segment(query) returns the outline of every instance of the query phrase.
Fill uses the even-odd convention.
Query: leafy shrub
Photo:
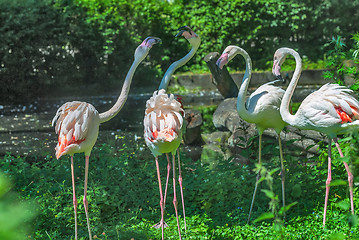
[[[346,173],[336,151],[333,151],[333,178],[340,184],[346,184],[332,187],[329,202],[327,230],[322,230],[322,219],[326,176],[327,172],[326,160],[327,156],[323,145],[319,163],[314,163],[318,156],[308,159],[301,155],[294,155],[292,143],[286,142],[284,150],[286,154],[286,176],[287,204],[299,202],[287,211],[287,225],[279,229],[274,229],[272,219],[248,225],[246,223],[256,175],[253,165],[243,166],[232,161],[221,159],[214,168],[200,161],[194,162],[181,151],[184,192],[188,231],[184,234],[182,213],[179,209],[182,230],[184,237],[196,239],[258,239],[265,235],[267,239],[277,239],[281,237],[285,239],[311,238],[326,239],[333,234],[342,234],[354,238],[359,236],[358,228],[347,224],[350,218],[349,209],[346,208],[348,200]],[[159,220],[160,215],[158,185],[154,161],[142,138],[135,134],[124,135],[124,131],[107,140],[108,144],[95,146],[90,161],[88,194],[90,219],[93,232],[99,239],[159,239],[162,232],[150,227]],[[16,157],[9,154],[0,158],[0,168],[13,183],[13,188],[20,196],[21,201],[35,200],[39,214],[33,222],[33,231],[30,236],[34,239],[69,239],[74,233],[74,218],[72,202],[71,177],[69,156],[57,160],[45,152],[43,156]],[[86,222],[82,201],[84,172],[84,157],[79,153],[75,158],[75,171],[77,196],[79,203],[78,209],[79,237],[87,237]],[[279,150],[274,140],[265,140],[263,151],[263,165],[269,172],[279,166]],[[169,185],[165,220],[171,226],[165,230],[167,239],[178,239],[176,227],[177,223],[172,205],[172,184]],[[258,191],[253,214],[253,219],[268,211],[270,200],[263,192]],[[275,172],[272,176],[272,191],[276,196],[281,193],[280,177]],[[164,182],[167,161],[164,156],[160,160],[162,178]],[[342,144],[344,151],[357,151],[355,145],[347,145],[345,140]],[[355,208],[358,208],[359,191],[354,187]],[[252,153],[256,153],[258,145],[253,144],[248,147]],[[267,185],[261,184],[260,189],[269,189]]]
[[[1,25],[0,32],[1,36],[0,43],[0,76],[3,85],[0,91],[0,101],[10,100],[15,101],[23,97],[35,96],[40,93],[40,87],[45,84],[53,81],[52,77],[62,74],[63,69],[59,66],[57,67],[53,65],[53,61],[61,61],[62,57],[65,53],[63,47],[66,42],[62,40],[66,35],[58,30],[63,27],[63,22],[57,11],[55,11],[46,1],[1,1],[0,6],[0,19]]]
[[[30,231],[29,224],[36,214],[36,211],[34,211],[34,206],[33,202],[23,202],[19,201],[17,196],[12,189],[11,183],[8,180],[4,175],[4,174],[0,172],[0,230],[0,238],[2,239],[13,240],[26,239],[27,235]]]
[[[172,62],[184,56],[188,50],[188,42],[183,39],[173,39],[177,28],[184,25],[190,25],[202,37],[202,44],[194,58],[178,71],[206,71],[207,67],[203,60],[205,55],[213,51],[222,51],[226,45],[235,44],[244,47],[251,54],[255,69],[266,69],[266,63],[271,60],[276,48],[286,46],[296,48],[311,62],[319,62],[323,57],[323,45],[334,35],[340,34],[346,37],[357,30],[351,18],[357,16],[358,3],[354,1],[303,1],[293,0],[284,2],[279,0],[261,1],[240,0],[228,1],[178,0],[171,2],[158,0],[112,1],[79,1],[67,0],[15,1],[5,0],[0,3],[0,33],[2,37],[0,41],[0,75],[5,87],[1,91],[2,101],[21,101],[25,98],[35,98],[44,93],[71,94],[90,94],[75,85],[92,85],[97,90],[112,87],[119,88],[122,82],[117,80],[124,78],[133,56],[133,50],[142,39],[148,36],[157,36],[163,39],[162,46],[152,51],[146,65],[140,67],[141,80],[134,81],[135,86],[159,84],[157,80]],[[241,68],[241,62],[233,61],[230,66],[237,71]]]

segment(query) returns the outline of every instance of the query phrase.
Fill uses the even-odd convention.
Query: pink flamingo
[[[55,130],[58,135],[58,144],[56,147],[56,158],[58,159],[62,156],[68,154],[71,156],[71,167],[73,194],[73,202],[75,218],[75,239],[77,239],[77,201],[75,191],[75,184],[73,158],[73,154],[85,152],[85,168],[84,196],[83,200],[86,216],[89,235],[89,239],[92,239],[88,213],[87,188],[88,177],[89,157],[98,135],[100,122],[101,123],[108,121],[114,117],[122,108],[127,98],[134,73],[139,64],[145,59],[153,45],[161,41],[159,38],[152,37],[148,37],[136,48],[134,56],[134,61],[128,73],[124,82],[120,96],[113,107],[107,111],[99,114],[95,107],[88,103],[76,101],[64,103],[58,110],[52,121],[53,126],[56,122]]]
[[[283,120],[279,112],[279,108],[284,92],[281,88],[274,86],[274,82],[270,82],[262,85],[253,92],[246,101],[245,99],[251,76],[252,63],[249,54],[243,49],[237,46],[229,45],[223,52],[216,64],[220,69],[237,55],[239,54],[244,57],[246,64],[246,70],[240,87],[239,85],[239,91],[237,101],[237,110],[240,117],[244,120],[251,123],[255,123],[259,134],[259,159],[258,163],[261,164],[261,155],[262,135],[264,131],[269,128],[273,128],[276,132],[278,136],[278,141],[280,153],[281,165],[282,198],[284,208],[285,204],[285,174],[280,133],[287,124]],[[260,176],[260,171],[258,173],[247,222],[249,223],[257,189],[258,183]]]
[[[331,178],[331,142],[334,141],[341,157],[344,157],[337,139],[337,135],[345,133],[354,129],[358,130],[359,124],[359,103],[354,97],[350,95],[351,90],[337,84],[325,84],[318,90],[307,96],[302,102],[295,115],[292,115],[289,110],[290,100],[293,94],[301,73],[302,67],[302,62],[298,53],[292,49],[288,48],[280,48],[275,52],[272,73],[281,80],[280,71],[281,65],[285,60],[286,56],[291,55],[295,58],[296,64],[296,68],[290,83],[284,95],[280,108],[280,112],[283,120],[292,126],[306,130],[313,130],[321,132],[327,135],[329,139],[328,148],[328,174],[326,182],[326,190],[323,221],[323,228],[325,227],[327,207]],[[348,175],[348,179],[352,214],[354,214],[353,195],[353,176],[347,163],[343,161],[346,170]]]
[[[171,77],[175,70],[182,66],[192,58],[200,45],[200,38],[190,27],[185,26],[178,29],[180,31],[175,35],[185,37],[192,46],[190,52],[184,57],[170,65],[163,78],[159,87],[159,90],[154,92],[152,97],[146,102],[146,107],[144,121],[144,135],[145,141],[155,158],[159,187],[160,196],[161,218],[160,222],[154,225],[155,228],[162,228],[162,239],[164,239],[164,227],[168,227],[164,220],[164,213],[167,190],[171,165],[169,155],[169,153],[172,153],[173,176],[174,196],[173,203],[175,210],[177,221],[179,236],[181,240],[181,235],[177,209],[177,201],[175,183],[176,185],[175,174],[175,156],[177,150],[179,170],[179,180],[185,226],[186,227],[185,213],[180,162],[180,158],[178,148],[181,142],[184,111],[180,102],[175,99],[173,94],[167,95],[166,90]],[[166,154],[168,163],[167,166],[167,174],[165,190],[165,196],[163,197],[158,158],[161,154]]]

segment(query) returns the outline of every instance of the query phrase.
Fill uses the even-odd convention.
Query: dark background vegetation
[[[184,25],[192,27],[202,37],[202,45],[190,63],[179,71],[208,71],[203,60],[204,55],[212,51],[221,52],[228,44],[240,45],[250,53],[256,69],[267,69],[276,48],[284,46],[293,47],[310,60],[314,62],[325,58],[324,44],[338,34],[346,38],[348,47],[352,46],[351,34],[357,31],[355,19],[359,19],[359,1],[299,0],[280,1],[276,0],[195,1],[176,0],[172,3],[161,0],[108,1],[42,0],[0,0],[0,77],[2,85],[0,89],[0,102],[18,102],[35,99],[46,94],[86,94],[86,89],[73,87],[86,85],[99,91],[110,86],[120,86],[132,60],[135,47],[147,36],[156,36],[163,39],[162,45],[151,51],[148,64],[139,68],[137,74],[142,77],[133,85],[150,86],[158,83],[161,75],[171,62],[183,56],[188,49],[186,41],[173,38],[177,28]],[[230,65],[236,70],[240,69],[240,62]]]

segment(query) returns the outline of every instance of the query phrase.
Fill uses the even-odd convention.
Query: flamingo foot
[[[152,226],[153,227],[157,229],[161,228],[163,224],[164,229],[165,228],[169,227],[168,226],[168,224],[163,221],[160,221],[160,222]]]

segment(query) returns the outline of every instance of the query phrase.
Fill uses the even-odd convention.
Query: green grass
[[[218,159],[218,165],[211,167],[199,161],[193,161],[182,152],[182,166],[188,231],[184,232],[183,217],[180,209],[181,226],[184,239],[359,239],[359,232],[355,218],[349,214],[348,203],[348,194],[346,173],[340,160],[333,161],[333,180],[344,180],[335,182],[343,185],[331,187],[326,229],[322,230],[322,221],[326,175],[327,171],[325,150],[324,145],[320,155],[307,159],[302,155],[285,154],[286,164],[286,198],[287,204],[298,202],[288,210],[286,224],[281,226],[280,217],[250,224],[246,223],[255,180],[254,165],[242,166],[228,159]],[[97,144],[90,159],[88,196],[92,233],[99,239],[160,239],[161,231],[150,227],[160,220],[160,215],[158,185],[154,160],[141,138],[130,134],[107,140],[108,144]],[[31,203],[25,209],[32,216],[19,216],[20,220],[28,223],[19,227],[28,226],[27,239],[73,239],[74,226],[70,166],[69,156],[56,160],[51,153],[46,153],[42,156],[14,156],[10,153],[0,158],[0,169],[12,184],[10,192],[16,195],[16,200],[20,203]],[[84,156],[75,154],[76,191],[79,203],[78,211],[79,239],[88,239],[84,209],[82,204],[84,171]],[[171,226],[165,229],[166,239],[178,239],[172,201],[173,191],[171,180],[166,205],[165,221]],[[270,171],[279,167],[278,148],[274,142],[267,142],[263,150],[264,167]],[[268,204],[272,201],[262,191],[258,191],[253,214],[252,220],[271,210]],[[274,183],[270,186],[266,180],[261,183],[260,189],[272,189],[275,197],[281,200],[281,185],[277,170],[271,176]],[[164,157],[160,159],[162,181],[164,182],[167,161]],[[254,154],[250,154],[251,162],[256,162],[257,144],[252,144],[249,150]],[[359,196],[358,187],[354,186],[355,209],[359,208]],[[285,145],[286,154],[293,147],[289,141]],[[4,196],[0,195],[0,203],[6,202]],[[348,143],[344,143],[345,150],[349,148]],[[339,155],[334,150],[334,160]],[[0,216],[4,216],[2,207],[0,209]],[[181,196],[177,185],[177,197]],[[7,205],[16,209],[17,205]],[[280,212],[279,206],[274,211]],[[282,201],[277,201],[277,207]]]

